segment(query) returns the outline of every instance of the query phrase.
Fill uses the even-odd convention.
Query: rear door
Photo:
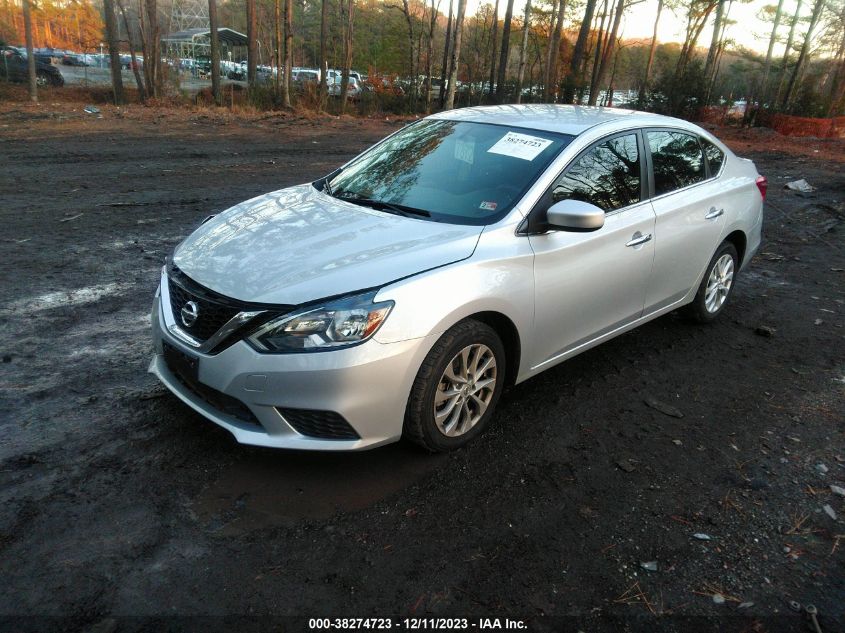
[[[603,208],[607,214],[603,228],[590,232],[554,231],[529,237],[535,256],[535,320],[532,368],[540,367],[608,332],[628,324],[641,316],[654,254],[654,213],[643,186],[645,171],[641,136],[635,131],[627,131],[601,140],[583,152],[563,171],[540,204],[546,208],[555,202],[566,199],[582,200]]]
[[[725,213],[717,173],[711,173],[705,160],[699,137],[693,133],[677,129],[646,129],[644,133],[649,166],[650,188],[652,192],[652,203],[656,217],[654,269],[649,284],[645,302],[645,314],[652,312],[681,300],[695,286],[717,247],[724,227]]]

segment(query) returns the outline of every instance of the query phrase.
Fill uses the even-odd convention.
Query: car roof
[[[506,105],[471,107],[451,110],[435,114],[431,118],[496,124],[576,135],[596,126],[616,122],[623,122],[633,127],[662,126],[683,127],[689,129],[696,129],[685,121],[666,116],[624,109],[570,105],[548,104],[514,104]]]

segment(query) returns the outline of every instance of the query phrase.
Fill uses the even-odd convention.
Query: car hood
[[[401,278],[467,258],[473,253],[483,227],[447,224],[393,215],[335,199],[307,184],[270,193],[239,204],[207,221],[178,246],[173,257],[174,263],[193,280],[221,294],[244,301],[277,304],[296,304],[379,286]]]

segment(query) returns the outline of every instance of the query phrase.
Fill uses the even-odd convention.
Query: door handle
[[[626,247],[633,247],[644,244],[652,239],[652,234],[643,235],[639,232],[636,232],[630,241],[626,242]]]
[[[708,220],[717,218],[724,214],[724,209],[717,209],[712,206],[708,213],[705,215],[705,219],[709,219]]]

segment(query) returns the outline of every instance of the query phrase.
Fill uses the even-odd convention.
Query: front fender
[[[392,312],[375,336],[375,340],[382,343],[390,343],[442,333],[463,319],[482,312],[494,312],[502,314],[513,322],[520,337],[522,353],[520,367],[530,366],[525,357],[525,350],[530,349],[530,341],[526,340],[526,333],[531,331],[534,318],[534,295],[533,252],[527,239],[515,235],[513,225],[484,229],[475,252],[469,259],[419,274],[382,288],[375,301],[390,300],[396,302]]]

